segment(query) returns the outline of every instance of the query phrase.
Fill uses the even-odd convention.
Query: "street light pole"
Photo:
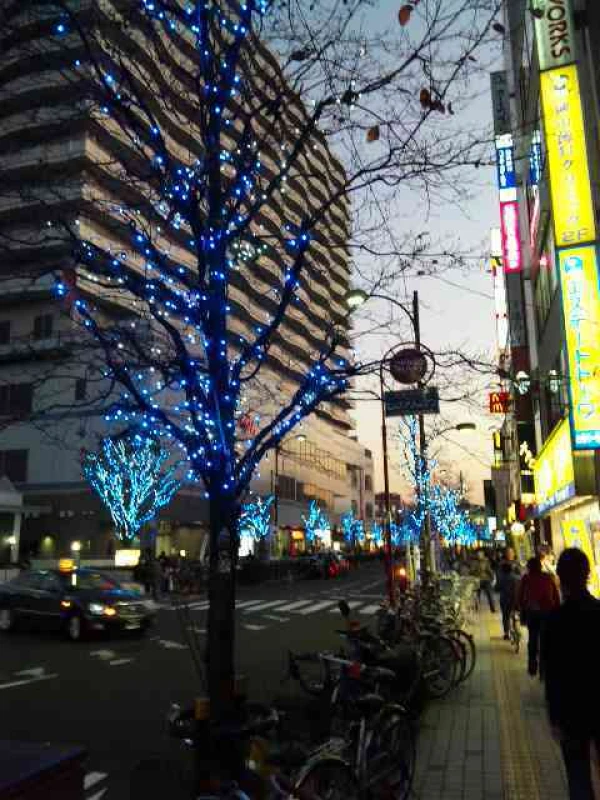
[[[395,604],[395,594],[393,570],[393,559],[391,521],[391,506],[389,476],[389,468],[385,396],[384,371],[385,359],[380,362],[380,390],[382,421],[381,431],[382,439],[382,451],[384,475],[384,498],[385,514],[384,537],[384,550],[386,566],[386,585],[389,604],[393,608]]]
[[[429,571],[433,568],[430,548],[431,542],[431,520],[429,510],[429,497],[423,491],[423,477],[427,462],[427,445],[424,414],[418,414],[419,438],[420,480],[417,485],[417,500],[423,514],[423,524],[420,537],[420,550],[422,570]],[[420,351],[421,347],[420,324],[420,312],[418,290],[413,292],[412,317],[416,350]],[[423,389],[423,382],[419,381],[418,387]]]

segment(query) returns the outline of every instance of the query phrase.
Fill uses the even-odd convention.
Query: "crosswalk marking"
[[[381,604],[371,604],[359,609],[359,613],[364,614],[374,614],[381,609]]]
[[[295,610],[303,606],[305,606],[313,602],[312,600],[301,600],[290,603],[279,607],[277,610],[281,612],[286,611],[290,611]]]
[[[306,615],[314,613],[328,607],[336,601],[328,600],[316,603],[308,608],[300,609],[298,612],[299,614]]]
[[[348,601],[348,605],[351,610],[352,610],[362,605],[363,601],[359,601],[353,600],[355,601]],[[333,614],[335,613],[339,614],[340,612],[339,608],[336,605],[336,608],[330,609],[329,613]]]
[[[260,602],[256,605],[244,609],[245,613],[263,610],[268,608],[272,608],[279,605],[286,601],[279,600],[275,600],[277,601]]]
[[[94,772],[87,773],[84,778],[84,788],[86,791],[94,786],[98,783],[103,780],[107,777],[107,773],[92,771]]]
[[[255,605],[260,604],[264,601],[255,599],[253,600],[247,600],[240,602],[236,602],[236,609],[241,609]],[[277,602],[282,602],[281,600]]]

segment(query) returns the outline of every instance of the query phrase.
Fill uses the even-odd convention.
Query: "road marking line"
[[[91,789],[94,785],[103,780],[107,777],[107,773],[95,772],[90,772],[85,775],[84,780],[84,789],[86,790]]]
[[[259,604],[261,604],[265,601],[255,599],[253,600],[249,600],[243,601],[239,603],[236,602],[236,609],[241,609],[245,608]],[[283,602],[282,600],[277,602]]]
[[[14,674],[18,677],[40,678],[45,675],[45,667],[36,667],[19,671]]]
[[[291,611],[301,607],[309,604],[313,602],[312,600],[308,600],[304,599],[306,600],[301,600],[286,604],[278,608],[278,611]]]
[[[18,681],[13,681],[8,683],[0,684],[0,690],[18,687],[19,686],[27,685],[51,679],[58,677],[58,674],[50,674],[37,678],[25,679]]]
[[[381,609],[381,604],[371,604],[359,609],[359,613],[364,614],[374,614]]]
[[[264,619],[266,619],[278,622],[287,622],[289,621],[289,617],[282,617],[274,615],[267,614],[263,614],[265,615],[262,615]]]
[[[258,611],[265,609],[275,607],[286,601],[279,600],[274,601],[261,602],[257,605],[245,609],[245,613],[248,613]]]
[[[105,788],[86,799],[89,800],[101,800],[101,799],[105,794],[107,792],[107,788]]]
[[[90,651],[90,656],[95,656],[104,661],[109,661],[115,658],[118,654],[114,651],[106,649],[102,649],[100,650]]]
[[[326,601],[322,601],[315,604],[308,608],[300,609],[297,613],[304,615],[315,613],[331,605],[336,601],[328,600]]]
[[[158,639],[158,644],[167,649],[188,649],[188,646],[175,641]]]
[[[348,605],[351,610],[361,605],[363,601],[358,601],[354,600],[352,601],[348,601]],[[337,607],[333,609],[330,609],[329,613],[333,614],[335,613],[340,614],[340,611],[338,607]]]
[[[248,630],[255,631],[263,630],[264,629],[268,627],[268,626],[263,625],[249,624],[244,624],[243,627]]]
[[[120,658],[122,659],[118,659],[109,661],[109,665],[112,666],[117,666],[132,662],[135,659],[131,658]]]
[[[199,611],[208,609],[209,605],[210,605],[209,601],[199,601],[188,604],[183,604],[183,608],[187,608],[191,610]]]
[[[192,631],[193,633],[202,634],[206,634],[207,630],[206,628],[200,628],[196,626],[192,625],[190,625],[189,627],[188,625],[188,630]]]

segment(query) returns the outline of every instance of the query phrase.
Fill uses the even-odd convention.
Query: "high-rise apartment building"
[[[96,554],[110,546],[111,523],[83,480],[80,467],[81,450],[96,447],[100,437],[112,431],[103,421],[101,358],[82,344],[81,330],[73,321],[69,306],[55,299],[51,279],[36,277],[50,267],[76,282],[78,291],[104,304],[107,317],[136,315],[121,294],[104,290],[90,273],[70,270],[70,245],[61,234],[57,220],[68,218],[82,237],[135,259],[118,206],[139,204],[143,215],[149,187],[129,181],[123,164],[136,157],[135,148],[112,121],[89,104],[89,84],[73,66],[83,56],[78,36],[56,37],[56,20],[35,4],[4,3],[0,66],[0,231],[2,290],[0,297],[0,474],[9,479],[22,501],[21,539],[46,554],[58,554],[70,540],[79,540]],[[349,356],[345,302],[350,279],[348,207],[343,193],[325,209],[315,227],[297,301],[283,320],[264,364],[260,386],[249,392],[240,425],[241,438],[276,407],[281,398],[291,397],[324,339],[335,331],[341,356]],[[353,503],[361,516],[373,512],[372,461],[354,437],[349,404],[343,397],[324,404],[302,427],[302,441],[291,436],[262,465],[252,487],[263,495],[279,486],[279,524],[300,529],[301,515],[310,499],[318,499],[334,520]],[[138,62],[148,75],[146,100],[161,114],[171,150],[183,158],[202,157],[202,143],[197,137],[193,110],[178,82],[178,65],[190,58],[189,43],[174,34],[159,64],[156,45],[147,41],[142,27],[115,28],[109,24],[117,4],[82,1],[99,29],[118,40],[119,50]],[[297,127],[307,114],[301,102],[286,84],[274,55],[256,40],[243,69],[254,90],[257,107],[242,109],[252,115],[257,138],[264,137],[262,158],[268,174],[274,174],[294,145]],[[325,138],[315,129],[279,195],[265,208],[255,225],[275,238],[284,221],[295,222],[305,209],[317,209],[344,183],[344,169],[328,149]],[[239,337],[262,325],[275,306],[274,287],[279,266],[277,246],[244,254],[253,267],[237,269],[230,280],[231,335]],[[157,522],[160,547],[176,546],[194,552],[206,519],[206,507],[198,491],[184,488]],[[193,253],[181,228],[164,226],[162,245],[179,264],[193,270]],[[261,102],[271,91],[282,98],[284,111],[274,129]]]

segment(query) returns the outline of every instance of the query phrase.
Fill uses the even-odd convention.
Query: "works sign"
[[[535,24],[535,32],[540,70],[543,71],[560,67],[573,63],[576,59],[574,34],[575,34],[571,5],[571,0],[531,0],[531,9]]]

